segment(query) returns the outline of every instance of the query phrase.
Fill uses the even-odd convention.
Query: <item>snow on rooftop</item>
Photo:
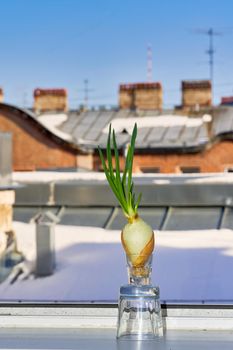
[[[163,116],[149,117],[138,117],[132,118],[132,117],[124,119],[124,121],[122,124],[122,118],[116,118],[111,121],[112,128],[114,128],[117,133],[121,133],[125,129],[130,135],[132,132],[136,122],[138,129],[147,127],[156,127],[163,126],[167,127],[176,126],[181,126],[183,125],[187,127],[192,127],[204,125],[205,119],[201,118],[191,118],[186,116],[170,115],[161,115]],[[103,130],[104,133],[108,133],[109,129],[109,123]]]
[[[67,120],[68,116],[67,114],[63,113],[58,113],[56,114],[43,114],[38,117],[38,121],[46,128],[56,135],[57,136],[65,140],[69,141],[73,140],[72,139],[71,135],[66,133],[58,128],[61,124]]]
[[[29,183],[34,182],[38,182],[43,183],[41,182],[62,181],[85,180],[92,180],[101,181],[105,180],[105,175],[104,173],[96,172],[70,172],[42,171],[38,171],[36,172],[14,172],[13,175],[13,181],[20,182],[25,182]]]
[[[52,126],[58,126],[60,125],[68,119],[68,115],[64,113],[58,113],[56,114],[42,114],[38,116],[38,120],[42,123]]]
[[[233,173],[215,173],[183,174],[147,174],[135,173],[132,178],[142,181],[147,181],[151,182],[155,184],[167,184],[174,180],[175,181],[179,180],[185,182],[183,183],[192,184],[229,183],[233,183]],[[29,172],[13,172],[13,182],[24,182],[29,183],[36,182],[40,182],[65,181],[83,180],[88,181],[105,181],[106,178],[104,173],[98,172],[77,172],[42,171]]]
[[[52,276],[41,278],[36,278],[31,274],[28,279],[23,280],[24,275],[11,285],[8,279],[0,285],[0,299],[4,300],[77,301],[117,301],[120,285],[127,282],[125,256],[120,243],[120,232],[94,228],[57,225],[55,230],[56,262],[56,270]],[[233,280],[229,275],[233,268],[233,232],[229,230],[218,230],[186,231],[170,231],[156,232],[156,245],[153,263],[153,283],[160,286],[162,300],[171,301],[225,301],[232,300]],[[18,240],[18,248],[27,256],[28,266],[32,266],[35,259],[36,250],[35,245],[35,224],[26,224],[15,221],[14,225]]]

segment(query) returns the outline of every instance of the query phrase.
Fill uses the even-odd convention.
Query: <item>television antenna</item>
[[[84,82],[84,88],[79,90],[79,91],[84,92],[84,106],[85,110],[87,110],[89,106],[89,93],[95,90],[89,88],[89,81],[88,79],[84,79],[83,84]]]
[[[208,29],[196,29],[195,32],[196,34],[207,35],[209,38],[209,46],[207,50],[206,49],[206,53],[209,57],[208,63],[209,65],[209,78],[213,87],[214,77],[214,71],[215,55],[216,51],[214,47],[214,37],[217,36],[221,36],[225,33],[217,31],[216,31],[211,27]]]
[[[152,71],[153,67],[152,54],[152,48],[150,44],[148,44],[147,47],[147,82],[152,82]]]
[[[89,81],[90,80],[86,79],[84,81],[84,103],[85,109],[88,109],[89,99],[89,91],[90,93],[89,85]]]

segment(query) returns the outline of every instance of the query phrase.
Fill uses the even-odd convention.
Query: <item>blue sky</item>
[[[209,77],[208,58],[205,52],[208,48],[208,36],[195,34],[195,28],[207,29],[213,27],[225,35],[215,37],[216,56],[215,75],[215,102],[219,102],[221,96],[233,95],[233,72],[232,68],[233,56],[233,25],[232,20],[233,0],[85,0],[1,0],[0,43],[0,86],[4,88],[6,102],[22,105],[31,105],[33,90],[37,87],[53,88],[60,87],[68,88],[70,106],[75,107],[84,101],[84,79],[89,79],[89,100],[92,105],[117,104],[118,83],[146,81],[146,53],[147,43],[151,44],[153,52],[153,80],[162,82],[164,90],[164,104],[167,108],[180,103],[180,80],[185,79],[200,79]]]

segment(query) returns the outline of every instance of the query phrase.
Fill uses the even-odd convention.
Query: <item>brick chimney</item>
[[[119,105],[121,109],[131,109],[135,108],[134,105],[134,91],[133,84],[121,84],[119,88]]]
[[[3,90],[4,89],[0,88],[0,103],[3,102]]]
[[[119,88],[119,102],[120,108],[125,109],[131,109],[154,110],[158,110],[162,109],[163,98],[162,93],[162,85],[158,82],[153,83],[145,83],[125,84],[121,84]]]
[[[229,96],[227,97],[222,97],[221,100],[221,105],[232,106],[233,104],[233,96]]]
[[[210,107],[212,104],[212,88],[211,81],[207,80],[192,80],[188,81],[182,81],[182,107],[190,109],[198,107]]]
[[[67,92],[65,89],[42,89],[38,88],[34,90],[34,109],[39,112],[42,111],[63,111],[63,112],[67,111],[68,107],[68,103]]]

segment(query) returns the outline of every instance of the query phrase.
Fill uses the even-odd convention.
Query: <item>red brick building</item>
[[[222,172],[228,169],[233,169],[233,142],[229,140],[230,141],[221,141],[212,145],[212,147],[203,149],[195,152],[179,153],[175,154],[168,151],[161,153],[154,151],[154,153],[148,154],[143,154],[135,150],[134,165],[133,167],[135,172],[150,173],[195,173],[199,172],[204,173],[209,173]],[[97,152],[94,159],[95,170],[102,170],[102,166],[100,162]],[[120,161],[122,169],[124,165],[124,159],[122,156]]]
[[[116,134],[121,156],[121,164],[123,168],[124,158],[124,148],[130,138],[131,123],[138,122],[138,137],[135,151],[134,168],[135,172],[154,172],[167,173],[190,172],[219,172],[233,168],[233,131],[228,127],[233,124],[233,112],[231,107],[224,108],[218,118],[211,123],[207,123],[205,118],[189,118],[180,116],[138,117],[133,114],[123,117],[123,111],[87,111],[78,116],[72,115],[61,127],[61,132],[69,130],[70,138],[65,139],[41,124],[34,115],[19,108],[1,103],[0,108],[0,132],[11,132],[13,136],[13,170],[27,170],[54,169],[58,168],[63,169],[80,167],[90,170],[102,170],[97,148],[98,144],[103,150],[106,146],[108,124],[112,122],[113,127],[116,127]],[[151,124],[146,126],[148,119]]]
[[[226,97],[222,97],[221,100],[221,105],[224,106],[224,105],[227,106],[233,106],[233,96],[228,96]]]
[[[28,170],[44,169],[63,168],[76,168],[79,164],[79,154],[82,159],[83,152],[76,146],[71,143],[61,139],[45,128],[35,119],[29,114],[19,108],[4,104],[0,104],[0,131],[5,132],[11,132],[13,136],[13,169],[25,171]]]

